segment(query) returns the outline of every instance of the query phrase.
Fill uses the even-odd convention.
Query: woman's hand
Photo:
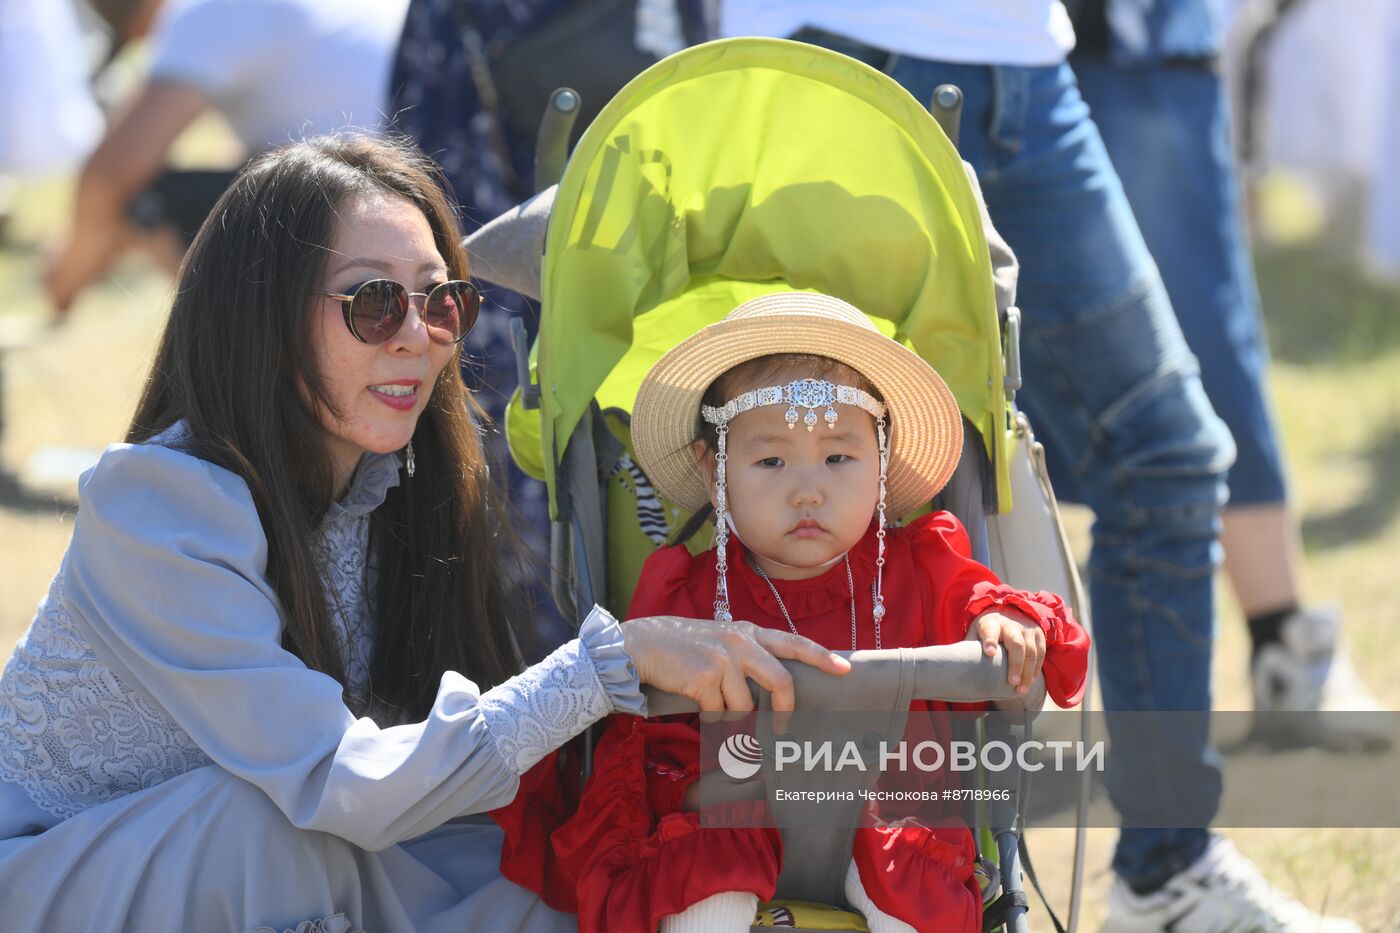
[[[1034,620],[1012,608],[1005,611],[990,611],[982,613],[973,621],[966,640],[980,641],[987,657],[995,656],[998,644],[1005,647],[1008,663],[1008,682],[1017,688],[1017,693],[1025,695],[1040,672],[1046,655],[1047,644],[1044,632]]]
[[[706,712],[753,710],[753,700],[746,680],[751,679],[770,692],[773,711],[791,711],[794,707],[793,679],[777,658],[796,659],[832,674],[846,674],[851,668],[847,660],[807,638],[742,622],[729,623],[662,616],[635,619],[621,625],[625,650],[631,656],[641,682],[692,699]]]

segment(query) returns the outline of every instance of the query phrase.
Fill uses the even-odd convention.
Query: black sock
[[[1252,643],[1251,660],[1255,657],[1262,648],[1270,644],[1278,643],[1281,639],[1281,626],[1286,619],[1298,610],[1296,602],[1282,608],[1253,616],[1247,619]]]

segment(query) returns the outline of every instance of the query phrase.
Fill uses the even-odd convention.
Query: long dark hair
[[[333,407],[313,362],[309,308],[323,276],[340,209],[351,196],[377,190],[402,195],[426,216],[452,279],[470,275],[455,214],[443,192],[440,170],[408,142],[357,137],[324,137],[274,150],[253,162],[221,197],[184,258],[168,323],[126,439],[143,443],[181,419],[189,426],[189,452],[234,472],[247,482],[268,540],[268,578],[280,601],[285,645],[311,667],[346,681],[312,547],[313,536],[333,497],[333,468],[314,405]],[[427,715],[444,671],[455,669],[487,688],[518,672],[526,652],[533,651],[529,606],[514,582],[522,579],[519,542],[505,521],[499,496],[493,490],[469,407],[478,413],[454,364],[443,369],[413,436],[416,468],[372,515],[370,540],[377,566],[377,614],[370,672],[371,708],[378,718],[401,721]]]

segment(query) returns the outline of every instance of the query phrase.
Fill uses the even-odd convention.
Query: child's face
[[[760,406],[730,421],[727,443],[727,503],[742,541],[759,566],[774,579],[803,579],[818,575],[860,540],[872,520],[878,500],[878,449],[874,421],[868,413],[856,407],[837,404],[838,420],[833,430],[821,422],[810,432],[801,424],[790,430],[784,418],[786,405]],[[696,450],[714,500],[715,454],[698,441]]]

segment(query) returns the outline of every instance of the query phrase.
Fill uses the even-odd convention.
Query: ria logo
[[[761,768],[763,755],[761,746],[753,736],[746,733],[737,733],[728,737],[721,746],[717,756],[720,767],[724,774],[733,780],[744,781],[756,775]]]

